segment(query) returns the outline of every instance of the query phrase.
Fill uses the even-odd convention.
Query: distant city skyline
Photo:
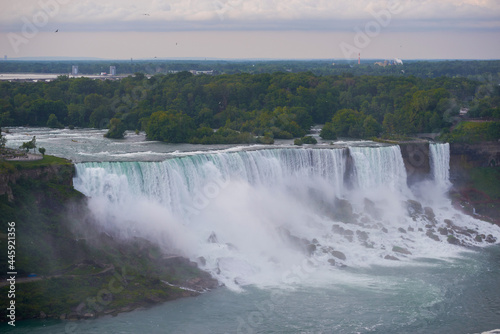
[[[286,1],[258,0],[173,0],[168,2],[157,0],[86,0],[75,2],[67,0],[8,0],[0,2],[0,54],[10,59],[21,57],[91,57],[109,59],[201,58],[232,59],[356,59],[360,52],[362,58],[393,59],[500,59],[500,2],[495,0],[459,0],[423,1],[407,0],[394,1],[376,0],[334,1],[318,0],[290,0]]]

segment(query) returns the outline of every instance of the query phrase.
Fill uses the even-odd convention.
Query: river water
[[[87,321],[71,322],[48,320],[18,322],[15,329],[2,327],[8,332],[31,333],[479,333],[500,327],[500,246],[474,240],[477,234],[491,235],[500,240],[500,229],[462,214],[454,209],[445,194],[448,188],[449,146],[440,144],[430,146],[431,173],[422,183],[409,186],[399,147],[365,142],[346,142],[296,148],[287,140],[272,146],[222,146],[175,145],[146,141],[144,134],[128,133],[124,141],[104,139],[102,130],[63,130],[11,128],[8,137],[8,146],[16,147],[36,134],[38,146],[46,147],[48,153],[72,159],[76,164],[75,188],[90,197],[89,206],[106,232],[125,239],[140,235],[156,243],[167,252],[175,252],[190,258],[219,281],[222,287],[197,297],[174,301],[143,310]],[[460,246],[447,242],[451,235],[465,246]],[[438,241],[428,236],[431,228]],[[438,233],[446,228],[449,235]],[[472,235],[458,232],[475,231]]]

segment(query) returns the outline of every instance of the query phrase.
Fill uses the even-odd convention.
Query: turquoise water
[[[424,259],[416,260],[414,265],[399,267],[376,267],[364,269],[346,269],[333,277],[331,283],[318,287],[299,284],[293,287],[264,289],[248,287],[242,292],[233,292],[225,288],[220,288],[197,297],[178,300],[150,308],[94,320],[72,322],[58,321],[31,321],[19,322],[15,330],[0,326],[8,333],[455,333],[476,333],[500,327],[500,248],[496,246],[473,253],[467,253],[463,258],[447,261]],[[314,272],[310,279],[314,282]]]
[[[160,244],[154,237],[174,230],[178,249],[193,260],[201,256],[206,257],[206,269],[226,285],[197,297],[183,299],[115,316],[75,322],[50,320],[18,321],[15,329],[2,323],[0,331],[11,333],[478,333],[500,327],[500,248],[498,244],[481,249],[472,239],[460,236],[468,248],[448,244],[445,238],[436,243],[417,229],[428,223],[424,218],[408,217],[400,202],[407,199],[417,199],[434,210],[439,227],[449,218],[456,224],[498,235],[498,229],[455,212],[439,191],[447,185],[446,160],[433,160],[434,180],[422,187],[436,194],[418,199],[406,185],[399,149],[395,147],[372,150],[366,147],[350,150],[355,168],[348,183],[342,184],[347,167],[345,149],[334,148],[330,151],[281,150],[289,145],[283,142],[280,150],[244,152],[239,147],[219,146],[170,145],[146,141],[143,135],[128,134],[124,142],[104,139],[101,130],[58,130],[17,128],[7,137],[12,148],[36,134],[38,145],[46,147],[48,153],[70,158],[76,162],[95,161],[78,165],[75,186],[91,197],[90,210],[103,210],[101,217],[127,217],[127,226],[122,225],[125,219],[117,219],[110,231],[122,236],[140,226],[145,237]],[[350,200],[358,223],[334,222],[345,229],[355,229],[368,237],[368,243],[360,238],[352,241],[332,232],[333,217],[328,216],[329,202],[321,202],[330,195]],[[295,236],[316,241],[317,249],[313,254],[305,255],[275,231],[284,229]],[[201,193],[207,196],[204,206],[198,206],[196,214],[188,217],[183,210],[189,202],[199,198]],[[348,258],[331,266],[328,261],[327,247],[342,251]],[[375,218],[365,211],[365,198],[369,198],[382,217]],[[408,256],[391,253],[392,246],[401,246],[413,252]],[[207,243],[207,238],[215,232],[220,243]],[[390,254],[399,256],[401,261],[388,261],[383,257]],[[112,161],[138,161],[142,163],[116,163]],[[181,158],[194,152],[200,156]],[[408,230],[403,233],[399,231],[400,226]],[[293,273],[292,279],[282,273]],[[204,156],[208,151],[217,156]]]

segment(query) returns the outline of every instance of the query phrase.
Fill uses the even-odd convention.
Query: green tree
[[[109,128],[108,132],[104,135],[104,137],[116,139],[121,139],[124,137],[124,133],[126,129],[125,126],[120,119],[114,118],[112,118],[109,123]]]
[[[363,124],[365,117],[363,113],[350,109],[342,109],[335,114],[332,119],[332,125],[335,132],[338,136],[345,137],[356,137],[358,138],[363,136]]]
[[[321,138],[327,140],[336,140],[337,138],[337,136],[332,122],[327,122],[323,127],[321,130],[320,135]]]
[[[317,144],[317,140],[314,137],[310,136],[305,136],[301,138],[302,143],[307,144]]]
[[[149,119],[146,128],[147,137],[152,140],[157,140],[174,143],[187,142],[194,128],[194,121],[187,115],[181,112],[169,110],[170,111],[159,111],[152,114]]]
[[[33,149],[35,152],[36,144],[36,136],[33,136],[32,140],[27,142],[23,142],[23,144],[18,148],[23,149],[25,149],[27,153],[30,149]]]
[[[90,115],[89,119],[90,123],[90,126],[94,128],[99,128],[99,129],[108,127],[109,123],[109,116],[108,109],[104,106],[100,106],[94,110]]]
[[[51,128],[64,128],[64,127],[58,120],[56,115],[54,114],[50,114],[50,115],[47,122],[47,126]]]
[[[365,119],[363,123],[363,137],[366,138],[378,137],[382,131],[382,128],[378,122],[370,115],[368,115]]]
[[[2,135],[2,131],[0,127],[0,149],[6,148],[5,147],[5,146],[7,142],[7,141],[6,137]]]
[[[46,149],[44,147],[40,147],[38,150],[42,155],[43,157],[45,155]]]

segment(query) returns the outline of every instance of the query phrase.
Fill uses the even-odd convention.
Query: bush
[[[323,127],[320,133],[320,137],[323,139],[328,140],[336,140],[337,138],[336,131],[335,133],[334,127],[332,122],[327,122]]]
[[[262,137],[258,137],[257,140],[258,143],[269,145],[274,144],[274,139],[272,137],[268,136],[264,136]]]
[[[51,128],[64,128],[64,127],[58,120],[55,114],[50,114],[46,125]]]
[[[317,141],[314,137],[310,136],[306,136],[301,139],[302,143],[307,144],[317,144]]]
[[[441,140],[452,142],[470,143],[474,143],[488,141],[495,141],[500,139],[500,122],[463,122],[458,125],[452,132],[448,133],[443,133]]]
[[[121,139],[124,137],[124,133],[126,129],[125,126],[120,119],[115,118],[111,118],[109,125],[109,129],[108,131],[104,136],[104,137],[116,139]]]

